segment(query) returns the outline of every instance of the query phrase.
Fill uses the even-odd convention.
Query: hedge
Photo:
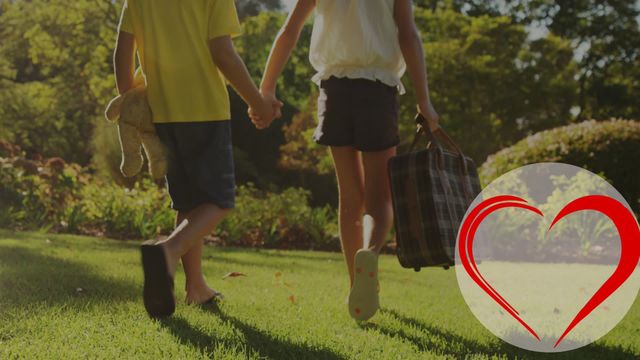
[[[605,177],[627,200],[635,211],[639,213],[640,203],[640,121],[620,120],[598,121],[592,120],[540,132],[530,136],[510,147],[506,148],[491,156],[487,160],[481,167],[479,173],[483,184],[487,184],[508,171],[529,164],[544,162],[558,162],[578,166]]]

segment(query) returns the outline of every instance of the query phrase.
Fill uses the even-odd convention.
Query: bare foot
[[[199,305],[204,304],[216,298],[222,298],[222,295],[216,291],[212,289],[205,284],[196,288],[188,288],[186,297],[185,302],[190,305]]]

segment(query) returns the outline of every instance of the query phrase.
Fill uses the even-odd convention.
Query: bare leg
[[[203,238],[201,239],[181,258],[186,280],[186,302],[190,304],[197,304],[205,302],[215,296],[216,292],[208,286],[202,271],[202,256],[204,244]],[[176,225],[180,224],[184,221],[189,219],[190,213],[179,212],[176,221]]]
[[[388,160],[396,154],[396,147],[379,152],[363,153],[363,159],[365,178],[365,213],[370,216],[371,222],[371,226],[365,229],[364,240],[367,247],[377,253],[379,253],[383,247],[393,225],[393,212],[390,185],[388,175]]]
[[[177,263],[180,258],[184,256],[193,248],[199,246],[195,253],[188,256],[185,271],[187,274],[188,281],[197,279],[197,277],[192,279],[189,274],[192,270],[193,261],[191,261],[197,254],[198,260],[194,268],[201,273],[201,269],[199,264],[202,251],[202,242],[204,237],[212,232],[228,213],[229,209],[222,209],[212,204],[203,204],[188,213],[169,237],[165,240],[158,243],[163,247],[168,261],[169,271],[172,276],[174,275]]]
[[[343,251],[347,265],[351,283],[353,285],[354,273],[354,258],[357,251],[363,247],[362,220],[364,209],[364,185],[362,165],[360,153],[352,147],[331,147],[331,151],[336,171],[339,190],[339,219],[340,237]]]

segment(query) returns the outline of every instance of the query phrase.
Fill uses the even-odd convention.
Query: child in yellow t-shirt
[[[169,161],[167,184],[173,207],[177,212],[177,227],[167,240],[156,243],[144,243],[141,249],[144,274],[144,304],[149,315],[153,317],[170,316],[174,311],[173,277],[178,262],[181,258],[186,277],[186,303],[201,304],[215,299],[219,294],[208,286],[202,273],[201,262],[204,236],[211,233],[234,205],[235,187],[234,169],[232,153],[229,97],[226,85],[227,80],[254,111],[260,114],[260,120],[254,120],[255,127],[262,128],[280,114],[281,102],[264,99],[252,81],[243,62],[235,51],[231,38],[239,34],[241,29],[233,0],[127,0],[123,10],[114,60],[117,86],[121,94],[132,88],[136,51],[146,79],[148,98],[157,132],[167,150]]]

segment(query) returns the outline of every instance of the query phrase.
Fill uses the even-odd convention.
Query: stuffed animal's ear
[[[124,98],[123,96],[119,96],[115,98],[108,104],[108,105],[105,112],[105,116],[107,120],[113,122],[117,122],[120,116],[122,103],[123,103]]]

